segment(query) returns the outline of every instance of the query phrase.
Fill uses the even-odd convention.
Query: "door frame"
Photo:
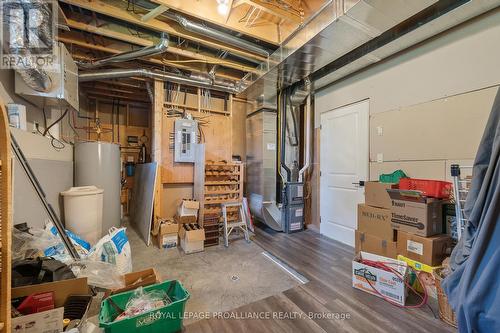
[[[368,105],[367,111],[362,113],[367,124],[366,128],[367,132],[366,140],[367,140],[366,144],[367,148],[366,155],[367,164],[365,165],[365,169],[366,179],[364,180],[369,180],[370,174],[370,110],[370,98],[366,98],[354,102],[345,104],[319,113],[319,117],[320,129],[319,137],[319,156],[320,154],[319,162],[319,166],[320,174],[319,181],[320,185],[317,191],[319,199],[320,233],[326,237],[331,238],[327,235],[321,231],[321,224],[323,223],[321,213],[322,201],[323,199],[321,195],[321,160],[322,142],[321,137],[322,125],[322,119],[324,114],[337,111],[343,108],[366,102]],[[356,222],[356,229],[357,227],[357,220]]]

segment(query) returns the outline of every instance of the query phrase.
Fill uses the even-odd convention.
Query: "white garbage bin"
[[[100,189],[95,186],[84,186],[82,187],[73,187],[66,191],[61,193],[64,199],[64,207],[65,225],[67,229],[78,235],[88,242],[93,245],[102,237],[103,197],[104,190]]]

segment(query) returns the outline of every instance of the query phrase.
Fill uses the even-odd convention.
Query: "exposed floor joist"
[[[114,1],[104,2],[100,0],[94,0],[90,2],[86,0],[59,0],[62,2],[92,11],[127,22],[131,23],[144,28],[160,32],[166,32],[172,35],[180,37],[191,41],[196,42],[216,50],[221,50],[230,52],[230,53],[244,57],[262,61],[267,59],[250,52],[239,49],[226,44],[209,39],[203,36],[197,35],[187,32],[181,28],[176,23],[172,24],[156,19],[152,19],[145,22],[141,20],[142,15],[135,14],[126,10],[126,3],[119,1]]]
[[[198,19],[232,30],[277,46],[279,42],[279,40],[275,27],[279,20],[272,16],[268,17],[267,25],[263,26],[249,26],[245,20],[243,19],[250,8],[235,8],[226,16],[218,13],[216,0],[199,0],[194,5],[192,1],[178,0],[151,0],[155,3],[166,6],[184,14],[189,15]]]
[[[70,45],[75,45],[86,49],[103,52],[111,54],[118,54],[131,50],[126,48],[126,46],[121,46],[113,45],[105,46],[83,41],[73,36],[68,36],[69,34],[60,33],[57,38],[60,41]],[[207,69],[203,67],[179,63],[173,62],[166,59],[146,58],[140,60],[159,66],[170,66],[185,70],[192,71],[199,73],[206,73]],[[216,76],[232,80],[238,80],[242,77],[238,75],[226,75],[220,72]],[[94,59],[73,53],[72,53],[75,59],[89,61]]]
[[[111,29],[83,23],[72,19],[68,19],[68,26],[71,28],[115,39],[121,41],[130,43],[145,47],[154,45],[155,43],[151,40],[116,31]],[[234,61],[227,60],[223,60],[214,56],[207,55],[191,51],[173,46],[169,46],[166,52],[201,61],[199,63],[218,64],[224,67],[235,69],[245,72],[256,72],[255,67],[246,66]]]

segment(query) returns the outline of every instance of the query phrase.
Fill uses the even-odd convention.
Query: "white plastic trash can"
[[[95,186],[85,186],[81,187],[73,187],[66,191],[61,193],[64,200],[64,208],[65,224],[66,228],[82,238],[92,245],[96,244],[101,237],[102,233],[103,199],[103,194],[104,190],[100,189]]]

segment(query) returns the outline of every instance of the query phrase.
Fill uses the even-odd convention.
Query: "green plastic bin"
[[[186,302],[190,296],[189,292],[183,287],[181,283],[175,280],[172,280],[144,287],[144,291],[159,290],[164,290],[173,302],[161,308],[149,311],[142,314],[114,322],[113,320],[117,317],[118,313],[108,300],[111,298],[118,307],[124,309],[128,301],[133,295],[134,291],[129,291],[111,296],[109,298],[102,301],[99,317],[99,325],[107,333],[168,333],[181,331],[185,306]]]

